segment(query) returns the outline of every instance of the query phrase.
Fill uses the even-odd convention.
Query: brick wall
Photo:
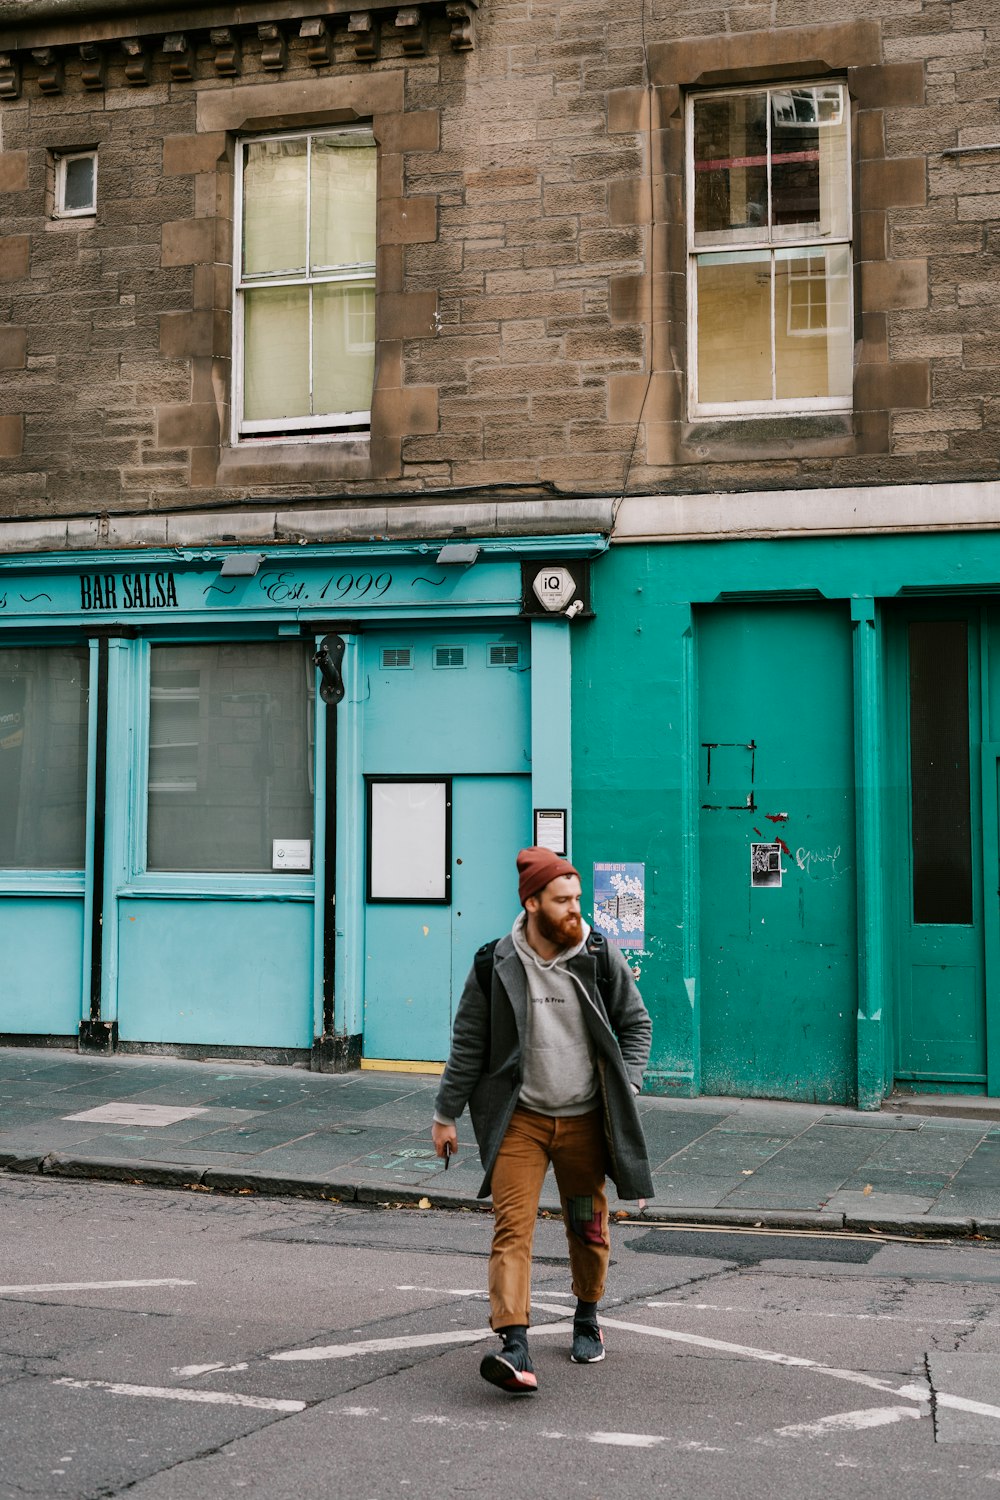
[[[628,0],[483,0],[474,50],[454,50],[443,11],[432,11],[426,52],[416,55],[390,34],[377,61],[358,61],[345,28],[332,29],[331,61],[315,65],[295,27],[287,28],[284,67],[266,67],[254,27],[244,34],[240,75],[219,77],[208,37],[195,37],[189,78],[172,76],[168,55],[150,46],[145,84],[127,83],[123,49],[108,45],[106,87],[85,89],[79,53],[67,47],[62,92],[41,91],[42,66],[27,53],[20,96],[0,101],[0,508],[10,516],[161,510],[243,496],[339,496],[477,485],[551,485],[578,490],[657,490],[672,491],[994,478],[1000,393],[1000,151],[966,151],[1000,142],[1000,9],[976,0],[831,0],[819,25],[805,0],[727,6]],[[854,411],[850,417],[697,424],[687,420],[682,91],[690,86],[804,75],[847,76],[853,98],[858,317]],[[374,119],[381,148],[378,357],[372,443],[228,447],[233,138],[243,122],[284,124],[345,110]],[[52,151],[96,144],[101,154],[97,221],[53,221],[46,213]]]

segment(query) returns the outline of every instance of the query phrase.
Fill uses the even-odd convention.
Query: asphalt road
[[[616,1226],[611,1293],[603,1309],[609,1357],[597,1367],[571,1366],[563,1308],[572,1307],[561,1224],[541,1221],[536,1242],[534,1356],[540,1387],[537,1397],[511,1398],[480,1381],[477,1364],[489,1340],[483,1291],[491,1220],[485,1214],[373,1208],[7,1177],[0,1187],[0,1499],[128,1496],[130,1500],[320,1500],[444,1499],[462,1495],[601,1497],[645,1493],[747,1500],[922,1493],[943,1497],[1000,1493],[1000,1246],[917,1244],[858,1238],[663,1229],[633,1223]]]

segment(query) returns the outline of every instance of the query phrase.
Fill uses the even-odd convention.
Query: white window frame
[[[246,148],[256,142],[357,136],[376,144],[370,126],[337,126],[259,133],[238,137],[236,154],[233,263],[232,445],[253,441],[327,441],[341,437],[367,436],[370,430],[371,410],[324,413],[297,417],[244,420],[244,292],[258,287],[307,286],[338,283],[376,287],[375,262],[294,273],[271,273],[249,277],[243,276],[244,161]],[[306,171],[306,235],[307,255],[310,241],[311,173]],[[312,367],[313,318],[310,312],[310,380]]]
[[[782,315],[775,305],[776,278],[774,268],[776,251],[786,260],[788,251],[823,251],[842,247],[847,251],[850,269],[847,278],[846,327],[853,327],[853,213],[850,97],[845,79],[835,78],[770,82],[738,88],[693,91],[687,96],[685,120],[685,165],[686,183],[689,418],[740,419],[747,417],[850,411],[853,405],[852,396],[774,398],[763,401],[700,402],[698,391],[698,256],[722,253],[767,253],[770,270],[771,385],[775,383],[775,320]],[[770,224],[771,173],[768,169],[768,225],[766,238],[758,230],[732,230],[729,237],[697,246],[695,240],[694,112],[696,101],[711,97],[727,98],[764,93],[769,95],[800,89],[835,86],[842,88],[848,145],[845,157],[845,181],[846,229],[844,235],[793,235],[785,225],[778,235]],[[767,159],[770,164],[772,111],[767,107]],[[825,332],[843,331],[843,321],[826,327]]]
[[[55,154],[55,179],[53,205],[53,216],[59,218],[69,218],[92,217],[96,216],[98,169],[98,153],[96,149],[89,149]],[[66,206],[65,199],[67,168],[70,162],[89,158],[93,163],[93,192],[90,204],[80,208],[71,208]]]

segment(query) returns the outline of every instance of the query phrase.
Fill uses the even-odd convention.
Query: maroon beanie
[[[562,876],[579,876],[579,872],[567,860],[556,855],[550,850],[537,846],[521,849],[517,856],[517,867],[519,874],[519,896],[522,906],[528,898],[536,894],[551,881]]]

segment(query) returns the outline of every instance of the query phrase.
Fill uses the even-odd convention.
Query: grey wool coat
[[[498,941],[495,951],[491,997],[482,993],[473,967],[466,981],[455,1018],[451,1049],[436,1099],[437,1114],[457,1120],[467,1104],[486,1175],[477,1196],[489,1196],[493,1165],[517,1103],[522,1079],[521,1058],[527,1023],[528,991],[523,966],[509,933]],[[583,982],[589,1001],[580,1003],[595,1053],[607,1147],[606,1171],[624,1200],[654,1195],[645,1141],[632,1085],[640,1087],[651,1046],[651,1021],[628,966],[617,948],[609,949],[611,985],[606,1011],[598,989],[596,959],[586,950],[568,960],[566,967]]]

